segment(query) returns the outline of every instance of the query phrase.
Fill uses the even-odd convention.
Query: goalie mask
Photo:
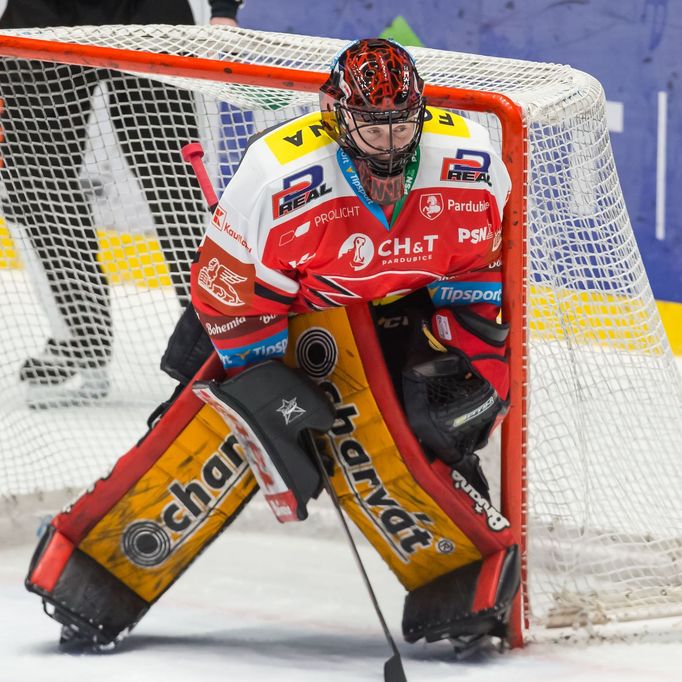
[[[418,146],[424,120],[425,102],[422,94],[424,84],[417,72],[413,59],[405,49],[393,41],[382,39],[357,40],[342,51],[333,64],[330,76],[321,89],[320,99],[323,121],[332,136],[354,162],[364,188],[372,199],[382,205],[395,203],[404,194],[404,169]]]

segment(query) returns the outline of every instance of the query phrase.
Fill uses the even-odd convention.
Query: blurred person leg
[[[115,75],[111,79],[110,109],[113,123],[123,152],[143,191],[153,217],[157,234],[178,300],[183,308],[189,303],[189,268],[203,234],[207,216],[201,193],[191,173],[191,168],[182,160],[181,149],[187,142],[199,140],[196,109],[192,93],[147,79]]]
[[[82,187],[80,176],[92,96],[98,81],[97,72],[67,65],[54,66],[35,62],[7,60],[0,72],[0,85],[5,108],[2,120],[6,135],[1,149],[4,165],[1,173],[8,194],[4,211],[8,220],[23,229],[42,266],[52,294],[53,302],[68,332],[67,338],[49,338],[39,356],[27,358],[20,370],[20,379],[33,387],[60,387],[77,374],[97,384],[88,395],[97,398],[108,391],[101,371],[111,356],[112,330],[109,286],[97,259],[98,243],[89,200]]]

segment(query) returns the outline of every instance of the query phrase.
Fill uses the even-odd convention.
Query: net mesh
[[[48,500],[55,490],[75,490],[94,481],[144,433],[146,416],[173,391],[174,383],[157,369],[165,344],[187,298],[187,266],[207,218],[189,172],[176,153],[183,142],[201,139],[212,179],[218,190],[231,179],[249,135],[316,106],[316,94],[167,76],[140,76],[118,71],[3,58],[0,67],[4,128],[0,239],[0,385],[2,389],[0,488],[10,520],[19,518],[24,500]],[[532,626],[561,626],[667,615],[682,612],[682,461],[682,388],[628,220],[609,142],[601,87],[594,79],[569,67],[413,48],[420,72],[429,84],[505,93],[523,108],[528,128],[529,395],[527,486],[528,522],[528,607]],[[342,41],[217,27],[124,26],[15,31],[18,35],[56,41],[324,72]],[[62,407],[61,381],[73,368],[80,404]],[[494,115],[468,114],[486,125],[499,148],[500,128]],[[27,390],[28,378],[41,373],[51,390]]]

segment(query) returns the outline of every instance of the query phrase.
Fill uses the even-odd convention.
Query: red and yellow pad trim
[[[230,441],[229,429],[214,410],[207,405],[202,408],[157,461],[90,531],[80,544],[81,549],[144,599],[150,603],[160,595],[237,513],[256,488],[256,482],[245,460]]]

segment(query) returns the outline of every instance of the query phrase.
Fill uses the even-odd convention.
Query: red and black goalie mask
[[[383,205],[395,203],[404,193],[404,169],[418,146],[423,124],[425,103],[422,95],[424,84],[417,72],[413,59],[405,49],[393,41],[382,39],[357,40],[342,51],[334,63],[329,77],[321,89],[320,99],[323,121],[340,146],[354,161],[364,188],[373,200]]]

